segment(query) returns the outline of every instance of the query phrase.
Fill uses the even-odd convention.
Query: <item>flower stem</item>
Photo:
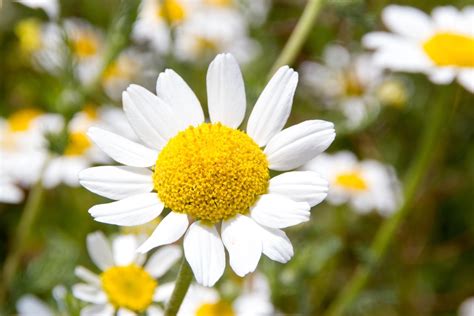
[[[165,316],[173,316],[177,314],[185,296],[188,290],[193,277],[192,271],[190,267],[185,258],[183,258],[178,275],[172,295],[165,311]]]
[[[407,173],[405,184],[404,201],[401,207],[390,218],[385,221],[379,229],[370,248],[370,261],[359,266],[356,270],[353,276],[336,299],[328,309],[324,316],[336,316],[343,315],[346,310],[364,287],[380,261],[384,256],[402,221],[412,208],[412,204],[415,198],[419,188],[430,166],[436,147],[439,143],[439,137],[443,126],[446,127],[445,121],[447,116],[449,102],[444,98],[439,98],[440,101],[433,105],[431,110],[430,117],[426,120],[427,124],[420,142],[421,146],[417,154],[413,163]],[[457,94],[457,102],[459,102],[459,97]]]
[[[279,67],[286,65],[291,65],[294,61],[297,55],[301,49],[315,22],[316,22],[316,18],[322,6],[323,0],[309,0],[295,28],[285,46],[274,64],[270,73],[270,75],[276,72]]]
[[[40,177],[32,189],[28,197],[25,207],[23,211],[17,228],[16,229],[16,235],[4,264],[2,273],[3,279],[3,288],[0,294],[0,301],[3,302],[7,293],[11,288],[16,275],[21,257],[25,249],[26,243],[32,230],[33,225],[41,210],[41,204],[43,199],[44,191]]]

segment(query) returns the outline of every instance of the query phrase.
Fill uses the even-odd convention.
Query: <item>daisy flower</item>
[[[387,77],[383,74],[383,69],[374,64],[372,57],[367,54],[351,55],[347,49],[339,45],[328,45],[323,53],[323,63],[318,63],[309,61],[305,62],[301,65],[302,80],[308,91],[323,99],[323,102],[329,107],[333,107],[338,109],[343,113],[347,120],[348,127],[352,128],[356,128],[364,121],[377,115],[380,103],[390,99],[393,102],[404,102],[403,92],[403,85],[397,90],[402,90],[398,95],[398,100],[388,97],[397,91],[387,91],[388,84],[397,84],[394,80]]]
[[[217,290],[197,285],[192,285],[185,297],[178,313],[179,316],[194,315],[199,316],[203,315],[210,316],[230,315],[241,316],[257,316],[274,315],[275,311],[270,299],[271,295],[269,286],[264,276],[256,273],[245,278],[242,288],[241,294],[232,302],[222,299]]]
[[[396,210],[400,203],[400,189],[398,181],[395,176],[392,168],[386,166],[375,160],[370,160],[358,161],[354,154],[346,151],[342,151],[333,155],[323,154],[305,164],[301,169],[314,171],[319,173],[329,181],[330,185],[328,200],[331,204],[338,205],[348,202],[359,213],[364,214],[372,210],[376,210],[380,214],[384,216],[388,216]]]
[[[376,50],[374,55],[375,61],[378,65],[398,71],[417,72],[425,73],[435,84],[448,84],[455,79],[469,91],[474,93],[474,6],[465,7],[461,12],[453,6],[438,7],[433,10],[431,16],[413,7],[390,5],[384,9],[382,16],[383,22],[392,33],[384,32],[376,32],[367,34],[363,39],[364,46]]]
[[[105,129],[120,133],[125,136],[133,135],[133,131],[129,127],[123,112],[110,106],[106,106],[96,109],[92,106],[86,106],[84,110],[75,114],[75,115],[68,125],[68,141],[63,153],[60,155],[54,155],[44,171],[43,180],[43,185],[47,188],[52,188],[63,182],[69,186],[79,186],[78,173],[85,168],[95,163],[104,163],[109,162],[109,158],[96,146],[90,141],[86,134],[89,127],[94,126],[100,126]],[[62,127],[57,130],[58,133]]]
[[[80,181],[83,186],[93,192],[118,201],[94,206],[88,212],[99,222],[127,226],[143,224],[159,216],[164,207],[171,209],[145,243],[139,247],[140,252],[177,241],[184,235],[184,252],[198,282],[206,286],[214,285],[224,272],[226,257],[224,247],[228,250],[232,269],[241,277],[255,270],[262,252],[274,261],[286,262],[294,255],[291,243],[281,228],[292,226],[309,220],[311,207],[321,202],[327,194],[327,182],[313,172],[289,171],[299,167],[325,150],[335,138],[334,125],[327,121],[311,120],[283,129],[289,116],[299,75],[287,66],[281,67],[269,82],[257,101],[248,120],[246,132],[238,129],[245,117],[246,99],[243,78],[236,60],[231,54],[220,54],[210,64],[207,74],[207,91],[210,122],[205,122],[202,108],[196,96],[180,76],[169,69],[159,75],[156,95],[137,85],[131,85],[123,94],[124,111],[132,127],[144,145],[129,140],[98,128],[90,128],[88,134],[92,140],[113,159],[126,166],[106,166],[87,169],[80,173]],[[271,179],[269,170],[285,172]]]
[[[120,235],[113,239],[111,245],[102,232],[96,232],[87,235],[87,249],[92,260],[101,271],[100,276],[81,266],[76,268],[75,273],[84,283],[80,283],[73,286],[72,290],[75,297],[90,304],[82,309],[81,315],[111,315],[136,315],[144,312],[148,315],[162,315],[161,309],[152,303],[166,297],[171,284],[160,284],[157,278],[161,278],[175,263],[181,256],[181,249],[177,246],[168,246],[161,248],[147,259],[136,251],[140,238],[134,235]]]
[[[41,110],[34,108],[24,108],[13,113],[6,119],[0,117],[0,154],[2,161],[0,171],[3,174],[2,179],[2,184],[11,192],[16,192],[12,197],[20,198],[20,192],[12,187],[13,183],[25,187],[29,187],[38,180],[47,155],[45,134],[58,129],[62,123],[62,118],[54,114],[45,114]]]

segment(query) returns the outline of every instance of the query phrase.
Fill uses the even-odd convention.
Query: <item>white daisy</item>
[[[459,316],[474,316],[474,297],[470,297],[463,301],[459,308],[459,312],[458,313]]]
[[[18,184],[24,187],[29,187],[38,180],[47,155],[45,134],[54,130],[60,128],[62,120],[60,116],[53,114],[45,114],[40,110],[32,108],[27,108],[15,112],[6,119],[0,118],[0,147],[1,165],[0,172],[5,175],[2,182],[6,185]],[[10,192],[17,192],[11,197],[16,196],[14,200],[18,200],[20,192],[9,185]]]
[[[366,213],[372,210],[375,210],[382,215],[386,216],[391,214],[396,210],[400,203],[400,187],[392,169],[374,160],[370,160],[358,161],[354,153],[343,151],[333,155],[323,154],[305,164],[301,169],[314,171],[319,173],[327,179],[330,184],[330,188],[328,196],[328,201],[333,204],[337,205],[348,202],[358,213]]]
[[[271,294],[270,289],[264,276],[256,273],[245,278],[243,285],[242,292],[233,302],[229,302],[221,298],[218,291],[212,288],[203,287],[198,285],[192,285],[185,297],[178,313],[179,316],[186,316],[190,315],[203,316],[219,316],[223,315],[228,316],[269,316],[275,314],[275,310],[271,302]]]
[[[72,290],[75,297],[90,304],[82,309],[81,315],[104,315],[136,315],[144,312],[148,315],[162,315],[162,310],[152,302],[162,301],[169,293],[168,289],[174,285],[170,283],[160,284],[157,278],[161,278],[175,263],[182,255],[181,249],[177,246],[170,246],[162,247],[146,260],[145,256],[136,252],[140,237],[133,235],[120,235],[113,239],[111,244],[100,231],[87,235],[87,249],[92,260],[102,272],[98,275],[81,266],[76,268],[75,273],[85,283],[80,283],[73,286]]]
[[[390,5],[384,9],[382,16],[383,22],[392,33],[382,32],[369,33],[363,39],[363,43],[369,48],[376,50],[374,58],[377,65],[399,71],[418,72],[427,74],[432,82],[439,84],[448,84],[456,77],[458,82],[471,92],[474,92],[474,6],[467,6],[461,11],[452,6],[438,7],[433,10],[431,16],[413,7]]]
[[[274,261],[287,262],[293,255],[292,245],[281,228],[292,226],[309,220],[310,208],[323,200],[327,192],[327,182],[313,172],[286,172],[269,180],[269,170],[288,171],[299,167],[325,150],[335,138],[334,125],[329,122],[318,120],[307,121],[282,130],[289,116],[298,79],[297,73],[287,66],[281,67],[272,78],[257,101],[248,121],[246,133],[237,129],[245,118],[246,100],[243,78],[235,58],[229,54],[221,54],[210,64],[207,75],[208,105],[211,123],[205,123],[203,111],[197,97],[179,75],[169,69],[159,75],[156,95],[137,85],[131,85],[123,94],[124,111],[132,127],[144,145],[129,140],[98,128],[90,128],[88,134],[95,143],[116,161],[127,166],[108,166],[86,169],[80,173],[80,183],[90,191],[118,201],[94,206],[88,211],[97,221],[126,226],[143,224],[159,216],[165,206],[171,209],[148,240],[138,250],[145,252],[155,247],[175,242],[184,235],[184,252],[198,283],[211,287],[223,274],[225,267],[225,246],[229,253],[231,267],[240,277],[255,270],[262,252]]]
[[[351,55],[347,49],[339,45],[328,45],[323,52],[323,63],[319,63],[307,61],[301,65],[302,80],[308,91],[323,100],[324,104],[330,107],[338,109],[343,113],[347,120],[347,124],[349,128],[355,128],[368,119],[377,115],[380,103],[388,99],[394,92],[386,90],[388,84],[397,84],[394,80],[387,77],[383,74],[383,69],[374,64],[372,57],[367,54]],[[391,101],[404,102],[403,91],[398,94],[398,101],[391,97]],[[403,86],[399,89],[403,90]],[[385,88],[384,92],[381,88]],[[381,95],[383,99],[379,98]]]
[[[68,125],[68,132],[69,136],[67,145],[62,155],[54,155],[48,164],[44,172],[42,180],[44,187],[51,188],[63,183],[69,186],[79,186],[78,175],[79,172],[95,163],[105,163],[110,161],[108,157],[96,146],[90,141],[86,134],[88,129],[92,126],[101,127],[119,133],[124,136],[130,137],[133,133],[128,124],[121,110],[106,106],[96,109],[92,106],[86,106],[84,110],[75,114],[75,115]],[[61,131],[61,128],[56,131]]]

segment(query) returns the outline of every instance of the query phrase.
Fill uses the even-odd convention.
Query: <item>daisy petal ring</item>
[[[281,229],[308,221],[310,216],[310,208],[324,200],[328,191],[328,182],[312,171],[293,171],[326,150],[335,138],[334,124],[320,120],[311,120],[283,129],[289,116],[299,75],[286,65],[278,70],[260,95],[248,120],[246,132],[238,129],[244,119],[246,107],[246,98],[243,78],[236,60],[231,54],[219,54],[210,65],[207,74],[207,93],[210,122],[206,122],[200,103],[191,89],[177,73],[168,69],[159,75],[156,95],[137,85],[131,85],[123,94],[124,111],[131,125],[143,145],[99,128],[91,128],[88,133],[91,139],[113,159],[126,166],[103,166],[86,169],[79,174],[81,184],[92,192],[117,201],[93,206],[88,212],[99,222],[125,226],[144,224],[159,216],[165,207],[170,209],[149,238],[137,250],[144,253],[153,248],[175,242],[184,236],[184,253],[198,283],[212,287],[224,273],[227,248],[230,265],[237,275],[243,276],[255,270],[262,253],[271,259],[285,264],[293,256],[293,248],[287,236]],[[283,172],[270,179],[269,170]]]

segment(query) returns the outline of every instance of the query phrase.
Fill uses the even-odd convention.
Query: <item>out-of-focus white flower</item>
[[[58,17],[59,11],[59,5],[57,0],[15,0],[15,2],[17,2],[26,6],[33,8],[39,8],[44,10],[52,20]]]
[[[321,98],[326,105],[338,109],[343,113],[347,120],[347,124],[349,128],[356,128],[365,120],[376,115],[379,111],[380,102],[404,102],[403,92],[403,86],[398,85],[401,95],[394,96],[392,91],[387,91],[382,95],[379,94],[382,88],[391,83],[395,84],[394,80],[384,75],[382,68],[374,64],[372,56],[368,54],[351,55],[346,48],[339,45],[330,45],[324,50],[323,57],[323,63],[309,62],[304,62],[301,66],[302,80],[307,89],[314,95]],[[378,97],[384,96],[382,100]],[[398,96],[398,100],[394,99]]]
[[[217,0],[142,0],[139,16],[133,30],[134,38],[140,41],[148,41],[157,52],[164,54],[171,52],[180,60],[191,61],[206,60],[220,52],[231,52],[242,62],[247,62],[258,52],[258,46],[256,42],[249,38],[248,30],[251,20],[264,20],[268,9],[268,1],[262,1],[258,4],[247,1]],[[174,32],[174,42],[172,41],[171,32]]]
[[[19,40],[20,48],[22,52],[32,57],[33,65],[52,74],[58,74],[64,67],[66,60],[66,49],[63,38],[63,33],[61,29],[56,23],[50,22],[44,23],[34,18],[28,18],[20,21],[15,28],[15,32]]]
[[[10,115],[8,119],[0,118],[0,147],[1,165],[0,170],[3,175],[5,185],[17,184],[24,187],[28,187],[37,181],[39,177],[47,156],[45,134],[57,130],[62,125],[62,118],[54,114],[46,114],[39,110],[32,108],[17,111]],[[18,200],[20,191],[16,191],[15,196],[18,198],[12,200]],[[9,186],[11,192],[14,192],[13,187]]]
[[[132,82],[138,82],[142,79],[143,75],[146,71],[145,66],[150,63],[148,56],[133,49],[128,49],[121,53],[113,63],[106,68],[101,80],[106,94],[112,99],[117,99],[121,98],[122,91]]]
[[[470,297],[463,301],[459,308],[459,312],[458,315],[461,316],[474,316],[474,297]]]
[[[223,315],[228,316],[232,315],[237,316],[267,316],[274,315],[275,310],[271,302],[271,294],[269,286],[266,279],[262,274],[255,273],[246,277],[243,284],[241,293],[232,303],[221,299],[218,291],[214,289],[192,284],[178,312],[179,316],[195,315],[198,316],[219,316]]]
[[[86,169],[80,173],[81,184],[91,191],[118,201],[93,206],[89,211],[96,221],[123,226],[132,226],[146,223],[159,216],[165,205],[172,210],[160,223],[145,243],[138,250],[144,252],[156,247],[172,243],[184,237],[184,253],[199,284],[213,286],[224,273],[226,264],[224,247],[228,249],[230,266],[238,275],[243,276],[255,270],[263,253],[273,260],[284,263],[293,256],[293,248],[283,229],[309,220],[310,208],[323,201],[327,193],[327,182],[313,172],[291,172],[325,150],[335,138],[334,124],[326,121],[311,120],[283,129],[289,116],[299,75],[286,65],[277,71],[259,97],[249,118],[245,133],[237,128],[243,123],[247,106],[243,79],[237,60],[231,54],[220,54],[210,64],[207,75],[208,106],[210,114],[210,123],[206,123],[201,105],[193,91],[178,74],[169,69],[159,75],[156,95],[137,85],[131,85],[123,94],[124,111],[132,127],[144,145],[98,128],[89,129],[88,135],[112,158],[126,166],[104,166]],[[287,172],[270,179],[269,169]]]
[[[134,235],[120,235],[114,238],[111,243],[100,231],[87,235],[87,249],[92,260],[101,271],[100,276],[81,266],[76,268],[75,273],[84,283],[80,283],[73,286],[73,295],[77,298],[90,304],[81,310],[81,315],[100,315],[104,316],[121,315],[135,315],[146,311],[147,315],[162,315],[161,307],[152,304],[169,299],[170,289],[174,288],[174,283],[166,283],[160,284],[156,279],[164,276],[182,255],[181,249],[174,245],[162,247],[148,258],[136,251],[141,239]]]
[[[455,79],[469,91],[474,93],[474,6],[467,6],[461,11],[452,6],[438,7],[433,10],[431,16],[413,7],[390,5],[384,9],[382,16],[383,22],[392,33],[382,32],[369,33],[363,38],[363,42],[366,47],[376,50],[374,57],[377,65],[398,71],[419,72],[427,74],[432,82],[439,84],[448,84]]]
[[[101,57],[103,53],[104,45],[104,36],[102,32],[86,21],[76,18],[71,18],[64,21],[64,27],[71,51],[71,53],[75,63],[75,69],[76,75],[82,84],[89,84],[97,75],[101,68]]]
[[[75,115],[68,125],[69,140],[63,154],[54,156],[49,161],[43,175],[43,185],[47,188],[51,188],[63,183],[69,186],[79,186],[78,174],[80,171],[95,163],[102,163],[109,162],[108,156],[103,153],[97,146],[90,141],[86,134],[88,129],[93,126],[103,128],[107,130],[115,132],[128,137],[132,137],[133,132],[126,121],[126,119],[121,110],[108,106],[101,107],[97,109],[92,106],[86,106],[84,110],[75,114]],[[61,131],[58,128],[57,132]]]
[[[369,160],[359,161],[353,153],[345,151],[341,151],[333,155],[323,154],[310,161],[301,168],[303,170],[311,170],[319,173],[329,181],[330,187],[327,200],[331,203],[337,205],[348,202],[358,213],[366,213],[374,209],[383,216],[387,216],[393,213],[400,204],[401,195],[399,183],[392,168],[374,160]]]

